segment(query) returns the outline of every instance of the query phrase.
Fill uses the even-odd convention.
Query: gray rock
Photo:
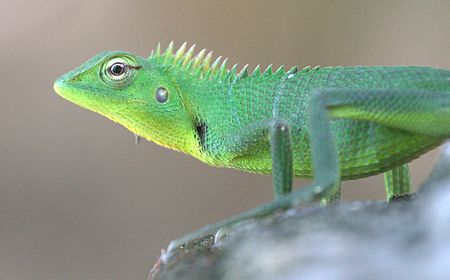
[[[450,279],[450,145],[446,146],[438,164],[415,198],[388,203],[381,201],[355,202],[344,202],[325,207],[313,207],[293,209],[264,218],[250,221],[233,227],[229,237],[212,246],[211,236],[189,247],[170,254],[163,253],[151,273],[149,279],[181,279],[185,280],[220,279],[226,280],[253,279],[263,280],[282,279],[290,280],[303,279]]]

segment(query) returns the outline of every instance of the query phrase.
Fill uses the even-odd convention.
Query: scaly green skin
[[[450,136],[450,71],[445,69],[394,66],[305,68],[299,71],[295,68],[285,72],[282,68],[275,71],[270,67],[262,73],[258,68],[250,75],[245,66],[238,74],[235,66],[228,70],[225,62],[219,66],[220,58],[211,64],[211,53],[204,57],[204,50],[193,58],[193,47],[185,52],[185,44],[174,54],[172,45],[161,55],[159,48],[147,59],[123,52],[107,52],[99,54],[77,69],[59,78],[55,83],[56,93],[81,106],[101,114],[121,124],[136,134],[164,146],[189,154],[210,165],[234,168],[257,173],[273,174],[274,191],[278,199],[271,205],[234,220],[261,215],[291,206],[293,202],[308,202],[319,199],[333,201],[339,194],[338,181],[364,177],[386,171],[386,184],[390,197],[409,191],[409,176],[406,163],[438,145]],[[289,195],[292,185],[292,175],[309,178],[315,177],[315,183],[306,191]],[[129,66],[118,82],[108,71],[112,60]],[[158,102],[155,97],[158,87],[167,90],[169,98],[165,103]]]

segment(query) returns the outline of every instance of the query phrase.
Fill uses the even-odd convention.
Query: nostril
[[[68,73],[67,73],[61,76],[57,79],[57,82],[62,83],[66,83],[79,82],[80,80],[80,75],[79,75],[73,71]]]
[[[78,75],[75,76],[71,78],[70,78],[69,82],[76,82],[80,81],[80,79]]]

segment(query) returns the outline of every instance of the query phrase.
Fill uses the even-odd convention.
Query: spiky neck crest
[[[204,154],[202,148],[204,144],[206,131],[213,131],[213,127],[202,120],[209,112],[197,104],[197,98],[210,89],[215,89],[220,93],[220,86],[210,87],[211,84],[233,84],[244,79],[254,79],[264,81],[258,78],[265,78],[273,75],[281,81],[284,77],[288,79],[299,73],[306,72],[317,68],[306,67],[298,71],[296,65],[286,72],[283,65],[274,71],[271,64],[263,71],[260,70],[260,65],[256,66],[251,74],[248,70],[248,65],[246,65],[238,72],[237,64],[233,65],[230,70],[227,66],[227,58],[222,59],[221,55],[212,62],[212,51],[206,54],[206,50],[204,49],[194,55],[195,45],[191,46],[188,50],[185,42],[178,50],[174,50],[174,45],[172,41],[163,52],[160,43],[152,52],[148,59],[149,63],[165,69],[164,73],[170,75],[176,82],[177,86],[182,92],[183,107],[189,116],[185,119],[191,121],[176,135],[184,135],[184,137],[178,137],[176,140],[180,142],[169,144],[165,142],[166,138],[159,141],[152,136],[147,137],[161,145],[190,154],[207,163],[213,164],[212,159]],[[210,93],[208,98],[208,102],[223,102],[222,95]]]
[[[299,70],[296,65],[286,72],[283,65],[274,71],[272,65],[270,65],[262,72],[258,64],[250,75],[248,69],[248,64],[246,65],[238,72],[238,64],[234,64],[229,70],[227,65],[228,57],[222,60],[222,56],[217,57],[212,63],[213,52],[211,51],[206,54],[206,49],[203,49],[194,56],[195,44],[188,49],[186,48],[187,44],[185,41],[178,50],[174,51],[174,44],[172,40],[163,52],[161,50],[161,44],[158,44],[157,48],[151,52],[151,54],[148,59],[165,65],[170,65],[175,67],[178,69],[183,70],[200,79],[211,80],[234,81],[248,77],[261,76],[259,75],[294,74]],[[308,66],[301,70],[301,72],[312,69]],[[317,69],[318,67],[312,68]]]

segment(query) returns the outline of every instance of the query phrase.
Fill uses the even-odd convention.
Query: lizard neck
[[[225,81],[214,79],[209,79],[196,75],[192,75],[192,72],[180,67],[171,67],[171,75],[176,81],[181,98],[187,121],[178,130],[175,134],[180,136],[173,139],[171,144],[177,150],[191,155],[208,164],[213,164],[211,157],[208,151],[207,137],[215,133],[211,130],[209,109],[213,103],[216,106],[226,101],[217,97],[223,95],[226,85]],[[166,137],[163,141],[167,141]]]

